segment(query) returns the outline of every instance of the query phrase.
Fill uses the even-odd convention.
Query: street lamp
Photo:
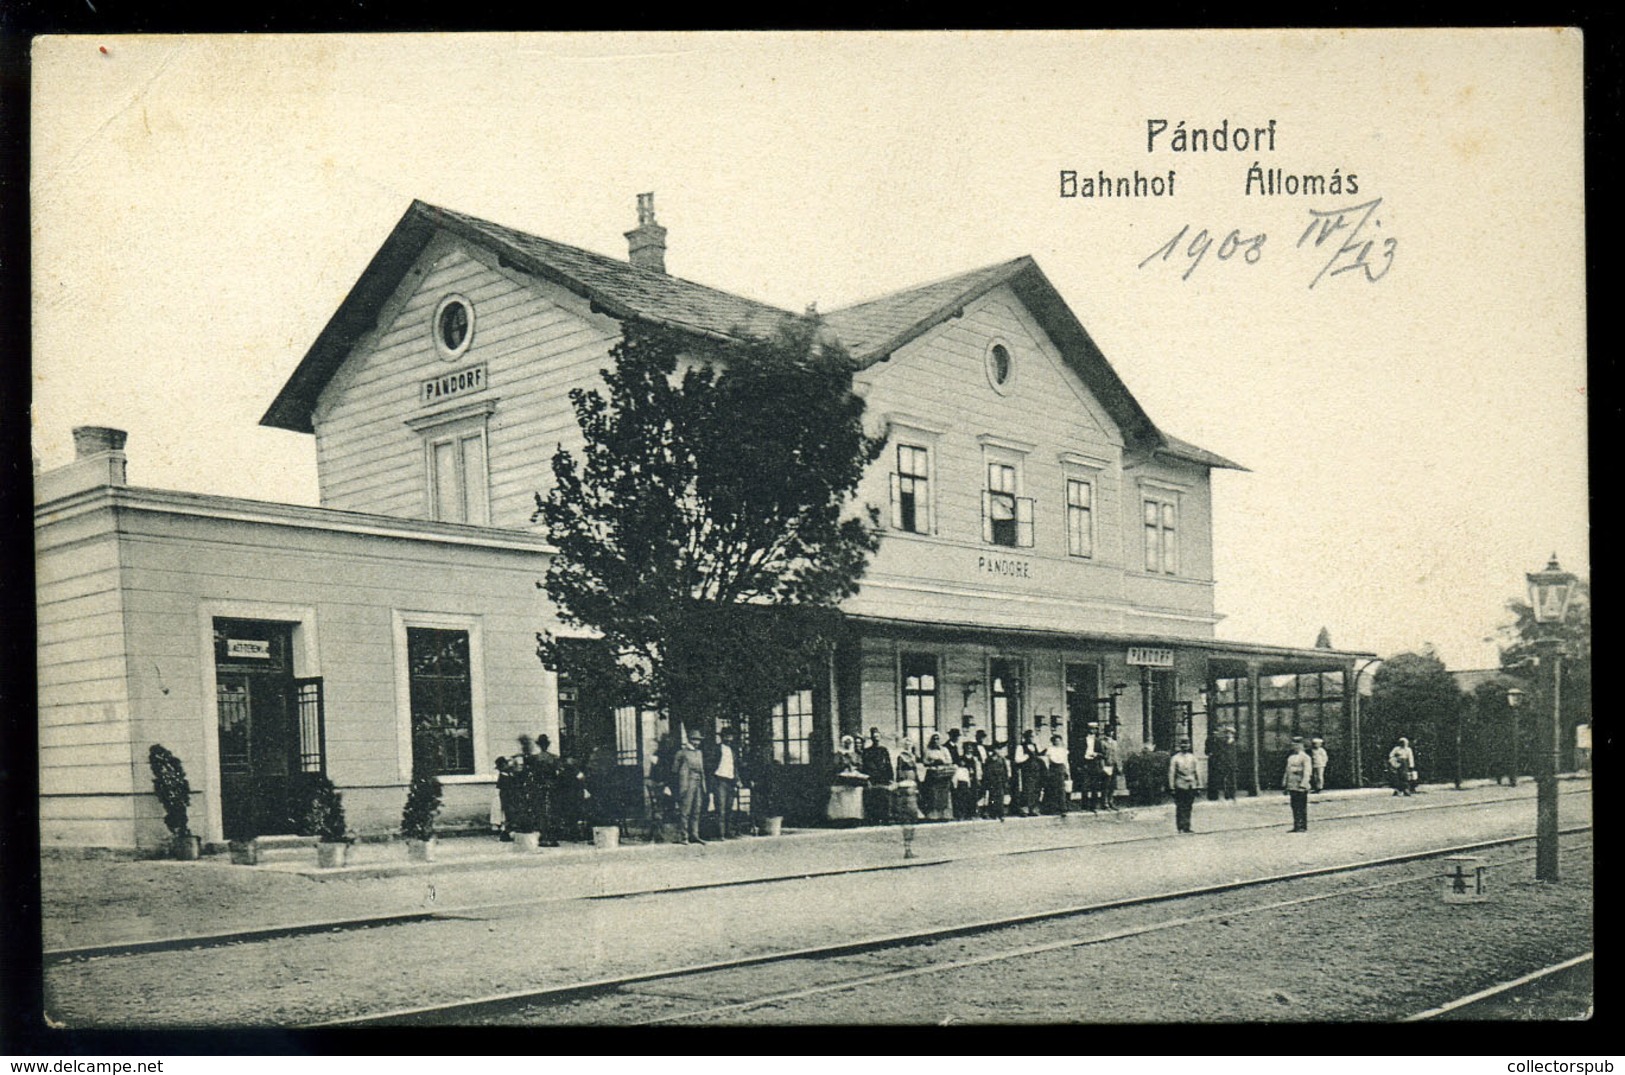
[[[1561,638],[1550,635],[1536,639],[1536,646],[1542,657],[1542,665],[1551,665],[1552,720],[1547,739],[1547,762],[1537,774],[1537,839],[1536,876],[1538,880],[1556,882],[1559,878],[1557,835],[1558,829],[1558,806],[1557,777],[1561,736],[1561,700],[1560,696],[1562,647]],[[1576,577],[1561,568],[1554,553],[1545,570],[1527,574],[1531,608],[1536,624],[1562,624]]]

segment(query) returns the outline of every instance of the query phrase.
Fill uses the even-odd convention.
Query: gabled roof
[[[446,231],[498,254],[501,264],[549,280],[589,300],[594,309],[616,318],[647,321],[717,339],[741,339],[764,336],[796,315],[782,309],[593,252],[538,237],[473,217],[414,200],[290,377],[261,420],[261,425],[314,433],[311,418],[316,399],[360,338],[375,327],[379,312],[438,229]]]
[[[439,229],[497,253],[500,264],[548,280],[589,300],[593,309],[622,320],[641,320],[721,340],[764,337],[798,315],[764,303],[414,200],[262,417],[261,425],[313,433],[312,412],[318,396],[360,339],[375,327],[379,313]],[[961,312],[966,304],[1000,286],[1008,284],[1122,429],[1131,447],[1211,467],[1247,468],[1158,431],[1031,256],[1024,256],[827,313],[823,319],[853,356],[866,366],[887,359],[900,347]]]
[[[1129,446],[1213,468],[1247,470],[1240,465],[1159,430],[1145,413],[1069,307],[1032,258],[1026,255],[823,314],[825,323],[834,328],[844,345],[865,367],[888,359],[895,351],[945,321],[960,316],[969,303],[1006,284],[1033,314],[1060,352],[1119,425]]]

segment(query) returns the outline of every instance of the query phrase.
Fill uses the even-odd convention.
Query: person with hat
[[[894,770],[891,753],[881,741],[879,727],[870,727],[869,732],[869,742],[861,752],[861,769],[869,778],[869,785],[863,791],[865,818],[871,822],[884,823],[891,819],[892,809]]]
[[[698,731],[689,730],[685,735],[673,761],[673,770],[681,832],[680,843],[707,843],[701,838],[700,823],[706,800],[705,760],[701,751]]]
[[[1194,800],[1202,782],[1198,759],[1191,750],[1191,741],[1183,736],[1178,741],[1176,750],[1170,757],[1168,783],[1175,800],[1176,831],[1183,834],[1193,832],[1191,825]]]
[[[1206,797],[1211,801],[1217,801],[1222,793],[1226,801],[1235,802],[1237,786],[1237,749],[1235,728],[1226,725],[1209,734],[1206,747],[1209,765],[1209,778]]]
[[[1291,742],[1292,752],[1287,759],[1283,779],[1283,791],[1289,795],[1293,818],[1292,832],[1307,832],[1308,826],[1307,805],[1313,779],[1313,763],[1301,737],[1294,737]]]
[[[1324,739],[1320,737],[1313,737],[1311,743],[1310,754],[1313,772],[1312,777],[1312,790],[1317,793],[1325,790],[1325,774],[1329,760],[1329,756],[1324,744]]]
[[[1101,806],[1102,792],[1102,783],[1099,726],[1098,722],[1088,722],[1080,749],[1073,761],[1075,768],[1074,780],[1081,790],[1083,808],[1096,813]]]
[[[1101,785],[1104,805],[1109,811],[1117,812],[1115,789],[1116,777],[1121,765],[1121,751],[1115,736],[1116,728],[1115,723],[1107,726],[1103,731],[1099,746],[1101,761]]]

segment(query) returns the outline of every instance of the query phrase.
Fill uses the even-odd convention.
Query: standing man
[[[1015,767],[1018,781],[1019,813],[1024,816],[1037,816],[1044,771],[1042,754],[1035,740],[1035,732],[1030,729],[1024,731],[1016,752]]]
[[[879,727],[870,727],[869,732],[869,741],[862,751],[862,769],[869,778],[869,784],[863,791],[866,819],[877,824],[891,821],[893,792],[894,770],[890,751],[882,744]]]
[[[1290,798],[1293,820],[1292,832],[1306,832],[1308,828],[1307,808],[1309,795],[1313,780],[1313,763],[1301,737],[1294,737],[1292,741],[1292,751],[1287,760],[1283,780],[1283,789]]]
[[[1087,726],[1080,756],[1074,759],[1076,770],[1074,779],[1082,793],[1083,806],[1092,813],[1097,812],[1101,804],[1101,786],[1098,723],[1090,722]]]
[[[985,774],[989,751],[986,741],[987,734],[985,730],[978,730],[975,734],[974,741],[966,746],[966,754],[973,764],[966,765],[971,774],[971,813],[973,817],[983,813],[982,802],[985,792]]]
[[[538,788],[539,816],[537,820],[541,846],[555,847],[559,845],[557,818],[561,804],[558,785],[563,771],[560,760],[551,751],[550,737],[540,733],[534,740],[533,749],[526,749],[525,764]],[[521,745],[525,747],[525,738],[521,736]]]
[[[738,834],[733,831],[733,817],[737,803],[738,773],[737,753],[735,749],[736,731],[729,727],[716,736],[716,764],[710,767],[718,813],[720,838],[728,839]]]
[[[1201,785],[1200,765],[1192,750],[1189,738],[1180,737],[1177,748],[1170,758],[1168,784],[1175,800],[1176,831],[1183,834],[1192,832],[1191,822],[1194,802]]]
[[[679,842],[706,844],[700,834],[700,823],[706,796],[705,763],[699,744],[699,732],[688,730],[673,762],[682,837]]]
[[[984,771],[984,782],[988,797],[987,816],[996,819],[1002,823],[1006,815],[1006,798],[1010,785],[1010,774],[1009,763],[1001,744],[995,744],[987,756]]]
[[[1209,780],[1207,794],[1209,801],[1217,801],[1222,792],[1227,801],[1234,802],[1236,797],[1237,771],[1237,758],[1235,729],[1225,726],[1209,736],[1206,746],[1209,762]]]
[[[1312,764],[1312,790],[1317,793],[1322,792],[1325,788],[1325,775],[1329,759],[1329,755],[1324,746],[1324,740],[1320,737],[1314,737],[1311,741],[1310,755]]]
[[[1103,801],[1108,809],[1115,812],[1118,808],[1116,804],[1115,787],[1116,776],[1121,760],[1119,747],[1115,738],[1115,726],[1108,726],[1105,730],[1099,745],[1101,760],[1100,770]]]

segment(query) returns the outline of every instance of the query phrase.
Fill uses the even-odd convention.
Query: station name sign
[[[1141,666],[1170,668],[1174,666],[1174,650],[1167,648],[1145,647],[1129,647],[1127,651],[1127,658],[1126,663],[1131,666]]]
[[[977,568],[979,573],[988,574],[1010,578],[1032,578],[1032,566],[1029,561],[1011,558],[986,556],[977,556]]]
[[[253,640],[231,639],[226,640],[226,654],[228,658],[270,659],[270,642],[263,640]]]
[[[487,369],[484,363],[420,382],[420,405],[428,405],[448,398],[474,393],[487,387]]]

